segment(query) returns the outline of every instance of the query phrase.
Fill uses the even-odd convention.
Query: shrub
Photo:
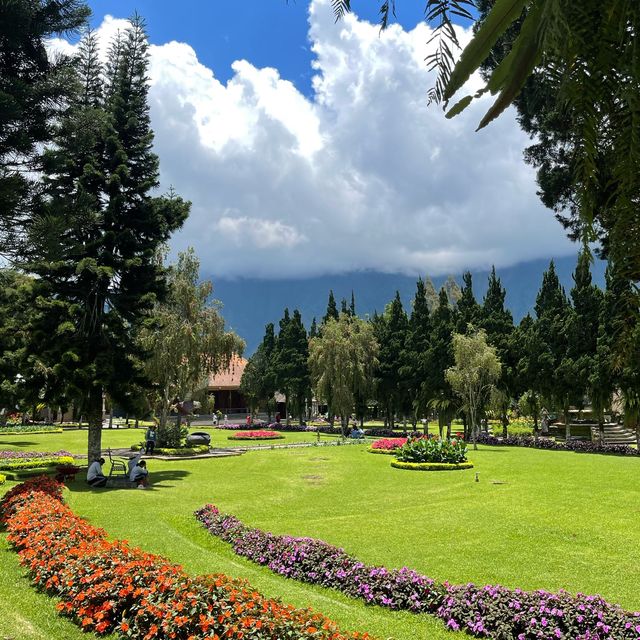
[[[285,437],[275,431],[259,430],[257,431],[237,432],[231,436],[228,437],[228,439],[233,440],[264,440],[281,439]]]
[[[444,463],[455,464],[467,461],[466,460],[467,447],[464,441],[456,439],[449,440],[437,438],[420,438],[409,441],[395,453],[398,461],[414,463]]]
[[[209,445],[190,445],[192,446],[178,448],[156,447],[154,449],[154,455],[181,456],[188,456],[201,454],[209,452]],[[143,444],[131,445],[131,451],[139,451],[145,448]]]
[[[403,462],[399,460],[396,460],[391,462],[392,467],[401,469],[423,471],[443,471],[460,470],[473,468],[473,463],[469,462],[454,463],[410,462]]]
[[[0,475],[0,485],[3,485],[6,481],[6,476],[1,474]]]
[[[277,638],[296,638],[302,640],[368,640],[368,634],[341,633],[335,623],[320,614],[304,609],[297,609],[261,595],[246,582],[219,575],[191,578],[184,573],[181,567],[162,558],[128,546],[125,541],[108,541],[105,533],[74,514],[61,500],[60,485],[39,479],[40,485],[34,482],[18,485],[0,502],[0,507],[7,516],[8,541],[19,553],[21,562],[38,588],[59,599],[57,609],[61,614],[69,617],[85,631],[101,634],[116,633],[122,638],[173,638],[180,640],[199,637],[262,640]]]

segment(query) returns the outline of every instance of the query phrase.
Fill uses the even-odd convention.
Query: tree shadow
[[[33,441],[26,441],[4,440],[0,440],[0,447],[6,445],[10,445],[20,447],[28,447],[39,444]]]
[[[149,472],[149,485],[146,490],[149,491],[154,491],[173,487],[175,482],[185,479],[191,472],[183,470],[162,470],[155,472]],[[93,493],[98,494],[107,492],[137,490],[137,487],[132,483],[126,483],[100,488],[91,487],[86,482],[85,475],[78,474],[75,480],[67,482],[66,485],[70,491],[77,493]]]

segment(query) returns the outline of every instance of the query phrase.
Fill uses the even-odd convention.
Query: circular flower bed
[[[407,442],[407,438],[382,438],[373,442],[371,446],[368,450],[371,453],[380,454],[395,455],[396,450],[404,446]]]
[[[396,468],[409,470],[426,471],[446,471],[468,469],[473,468],[474,464],[469,461],[458,463],[436,463],[426,462],[422,463],[412,462],[405,462],[397,460],[391,462],[391,466]]]
[[[266,440],[281,439],[285,437],[275,431],[259,430],[257,431],[246,431],[238,432],[227,438],[233,440]]]

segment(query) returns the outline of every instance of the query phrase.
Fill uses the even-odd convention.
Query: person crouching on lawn
[[[136,484],[139,489],[143,489],[147,488],[148,484],[148,471],[146,467],[146,463],[144,460],[140,460],[132,469],[130,473],[130,480]]]
[[[105,477],[101,467],[105,462],[104,458],[101,457],[94,460],[89,467],[87,473],[87,483],[92,487],[105,487],[107,482],[107,477]]]

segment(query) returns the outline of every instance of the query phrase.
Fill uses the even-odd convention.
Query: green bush
[[[391,466],[399,469],[423,471],[447,471],[468,469],[473,468],[474,464],[469,461],[454,464],[448,463],[433,463],[427,462],[421,463],[403,462],[399,460],[392,461]]]
[[[466,461],[466,456],[467,450],[466,443],[462,440],[456,439],[446,440],[448,439],[432,438],[421,438],[409,441],[402,447],[396,450],[396,456],[399,461],[411,463],[440,463],[457,464]]]
[[[159,447],[154,447],[154,454],[173,456],[188,456],[201,454],[209,452],[209,445],[192,445],[194,446],[177,448]],[[144,444],[131,445],[131,450],[135,452],[139,451],[144,448]]]
[[[6,476],[2,474],[0,474],[0,485],[4,484],[6,481]]]

